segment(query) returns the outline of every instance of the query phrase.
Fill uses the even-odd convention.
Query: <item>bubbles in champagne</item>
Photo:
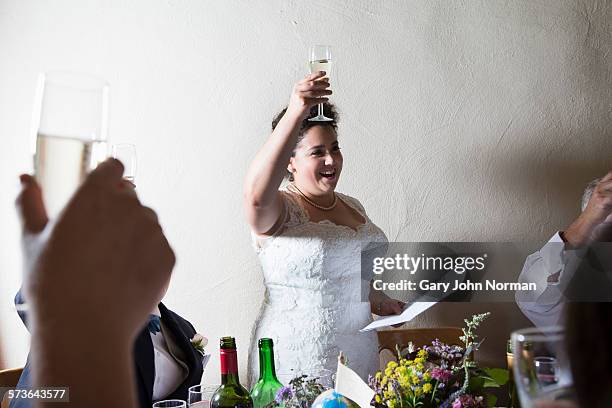
[[[326,77],[329,77],[330,75],[331,64],[331,60],[326,59],[322,59],[320,60],[310,61],[310,69],[311,73],[317,72],[318,71],[322,71],[326,72]]]
[[[35,176],[42,189],[44,202],[50,217],[56,216],[66,204],[89,172],[97,166],[98,162],[104,158],[106,143],[97,141],[49,135],[38,133],[37,138],[36,151],[34,162]]]

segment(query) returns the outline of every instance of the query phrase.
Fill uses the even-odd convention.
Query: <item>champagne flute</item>
[[[33,113],[32,131],[36,134],[33,160],[35,177],[42,190],[44,203],[50,220],[43,234],[48,234],[52,227],[53,221],[65,206],[88,173],[107,157],[108,118],[109,102],[109,85],[105,80],[88,74],[54,71],[40,74]],[[30,309],[27,300],[16,306],[16,310],[26,312]]]
[[[310,66],[310,72],[313,73],[319,71],[324,71],[327,75],[324,77],[330,78],[331,62],[331,47],[327,45],[315,45],[310,48],[309,64]],[[321,121],[323,122],[332,121],[334,120],[325,116],[323,110],[323,102],[318,105],[318,115],[309,119],[309,121]]]
[[[165,400],[157,402],[152,405],[152,408],[187,408],[186,402],[182,400],[174,399],[170,399],[172,400]]]
[[[219,385],[196,385],[189,388],[188,400],[188,404],[189,408],[210,408],[210,400],[214,393],[219,387]]]
[[[89,172],[107,157],[107,147],[109,96],[109,85],[105,80],[88,74],[61,72],[57,71],[40,74],[38,92],[33,116],[36,135],[36,148],[34,158],[34,170],[36,179],[41,187],[46,208],[50,218],[56,217],[68,201]]]
[[[135,184],[135,179],[136,175],[137,165],[136,146],[134,144],[126,143],[120,143],[118,144],[113,144],[111,150],[111,156],[119,161],[123,164],[124,168],[123,178],[128,181],[132,184]]]
[[[512,333],[513,355],[513,371],[515,383],[519,398],[522,407],[527,408],[536,407],[543,404],[561,400],[569,402],[576,402],[568,355],[565,350],[564,331],[561,327],[545,327],[524,329]]]

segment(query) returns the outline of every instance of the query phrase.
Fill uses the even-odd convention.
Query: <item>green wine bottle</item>
[[[259,351],[259,358],[260,376],[258,381],[251,390],[251,396],[254,408],[262,408],[274,400],[277,392],[283,385],[278,380],[276,376],[274,361],[273,344],[273,340],[269,338],[261,338],[258,343]]]
[[[248,392],[239,382],[236,345],[235,338],[231,337],[221,337],[220,343],[221,386],[216,390],[211,399],[210,408],[253,408],[253,402]]]

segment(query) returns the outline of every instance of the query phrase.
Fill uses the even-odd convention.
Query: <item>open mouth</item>
[[[321,177],[328,179],[332,179],[335,178],[336,174],[336,171],[334,170],[327,170],[319,173]]]

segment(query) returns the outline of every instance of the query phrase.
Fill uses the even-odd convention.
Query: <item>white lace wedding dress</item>
[[[369,219],[360,203],[352,197],[337,193],[338,197],[364,217],[366,222],[354,229],[327,221],[313,222],[309,220],[302,200],[285,191],[286,220],[278,234],[265,239],[254,239],[263,270],[266,295],[259,317],[255,324],[249,357],[249,379],[251,386],[257,381],[259,370],[257,343],[259,338],[268,337],[273,339],[277,372],[280,381],[286,385],[290,377],[303,373],[317,374],[322,369],[330,370],[335,374],[338,354],[341,350],[348,358],[350,367],[365,380],[379,369],[377,337],[374,331],[363,333],[358,331],[371,322],[370,303],[362,301],[361,290],[367,291],[370,277],[366,277],[363,289],[361,275],[361,244],[379,243],[381,247],[386,247],[387,239],[384,233]]]

